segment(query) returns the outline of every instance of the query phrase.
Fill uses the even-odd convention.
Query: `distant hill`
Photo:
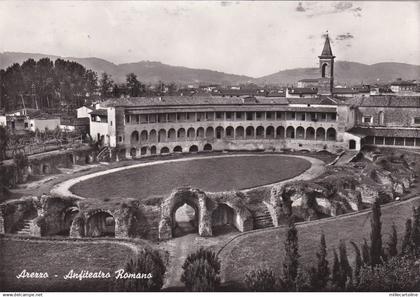
[[[184,84],[195,83],[236,84],[251,82],[259,84],[296,84],[297,81],[303,78],[319,78],[319,68],[299,68],[280,71],[276,73],[262,77],[256,78],[203,69],[195,69],[177,66],[172,66],[158,62],[144,61],[133,63],[127,63],[118,65],[102,59],[93,57],[85,58],[61,57],[64,59],[75,61],[99,73],[105,72],[110,73],[115,82],[124,82],[126,74],[133,72],[138,76],[140,81],[150,83],[154,83],[159,81],[172,82]],[[335,73],[336,83],[345,84],[373,83],[380,82],[386,83],[401,78],[406,80],[411,79],[420,79],[420,66],[401,63],[388,62],[369,65],[354,62],[338,61],[335,64]],[[21,63],[30,57],[36,60],[47,57],[54,60],[60,56],[41,54],[8,52],[0,53],[0,69],[6,68],[14,63]]]
[[[345,84],[373,83],[380,82],[384,83],[391,82],[398,78],[409,79],[420,79],[420,66],[401,63],[388,62],[369,65],[353,62],[338,61],[334,64],[335,78],[336,83]],[[298,68],[296,69],[284,70],[273,74],[256,79],[256,83],[263,84],[267,83],[276,84],[294,84],[299,80],[303,78],[319,78],[319,72],[318,68]]]
[[[172,82],[184,84],[195,83],[233,84],[239,84],[253,81],[252,77],[230,74],[211,70],[201,69],[195,69],[168,65],[158,62],[143,61],[135,63],[129,63],[117,65],[108,61],[94,57],[84,58],[62,57],[51,55],[24,53],[5,52],[0,54],[0,69],[4,69],[14,63],[21,63],[27,59],[32,58],[36,60],[47,57],[53,60],[60,58],[77,62],[89,69],[91,69],[99,73],[106,72],[111,75],[114,81],[119,82],[124,82],[127,74],[132,72],[136,74],[140,81],[155,83],[159,81]]]

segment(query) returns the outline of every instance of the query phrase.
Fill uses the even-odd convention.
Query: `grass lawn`
[[[126,197],[142,199],[158,195],[168,195],[173,189],[184,186],[192,186],[207,191],[215,191],[238,190],[272,183],[291,178],[310,168],[311,164],[306,160],[279,155],[256,155],[254,156],[242,156],[192,160],[156,165],[124,170],[84,181],[77,184],[71,188],[72,192],[78,195],[107,201]]]
[[[120,244],[109,242],[69,242],[47,241],[15,240],[0,238],[0,291],[108,291],[109,284],[114,278],[114,271],[118,269],[124,268],[125,262],[134,254],[130,248]],[[99,279],[69,280],[64,280],[63,276],[67,274],[72,269],[79,274],[81,270],[111,272],[111,278],[103,280]],[[29,272],[48,272],[49,278],[45,279],[15,278],[25,269]]]
[[[222,265],[222,275],[225,282],[229,283],[233,286],[241,286],[247,272],[261,267],[268,268],[272,268],[279,276],[282,270],[282,263],[284,255],[284,244],[286,228],[275,228],[252,233],[239,237],[226,246],[219,254]],[[332,264],[333,249],[338,246],[340,239],[346,240],[347,250],[351,264],[353,265],[354,259],[354,254],[353,249],[349,243],[351,241],[358,243],[362,243],[365,237],[370,243],[370,211],[352,216],[323,220],[297,226],[299,242],[299,250],[301,257],[301,262],[306,266],[311,265],[315,265],[316,256],[315,254],[318,248],[321,233],[324,232],[328,249],[328,254],[330,258],[330,266]],[[412,207],[420,205],[420,198],[413,198],[413,199],[391,205],[386,205],[382,206],[382,234],[384,246],[386,245],[392,222],[395,222],[398,232],[400,246],[404,231],[406,219],[412,216]]]

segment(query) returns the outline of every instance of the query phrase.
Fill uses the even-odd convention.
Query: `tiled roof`
[[[362,107],[401,107],[420,108],[420,96],[388,96],[374,96],[358,98],[350,98],[347,103]]]
[[[88,113],[92,115],[107,116],[107,110],[105,109],[96,109]]]
[[[334,88],[333,93],[336,94],[350,94],[359,93],[359,91],[353,88]]]
[[[308,78],[306,79],[302,79],[297,82],[317,82],[320,80],[317,78]]]
[[[317,94],[318,90],[317,88],[288,88],[290,94]]]
[[[206,105],[212,106],[213,105],[237,105],[260,104],[270,104],[287,105],[288,103],[287,99],[283,97],[262,97],[256,96],[254,100],[246,100],[241,97],[205,96],[165,96],[161,97],[137,97],[113,99],[109,99],[102,105],[110,107],[113,106],[131,107],[142,106],[146,107],[155,106],[183,106]]]
[[[371,127],[355,127],[351,129],[347,132],[357,135],[371,136],[388,137],[401,137],[416,138],[420,138],[420,129],[411,128],[407,128],[405,129],[400,127],[396,128],[391,128]]]
[[[288,98],[289,103],[292,104],[296,104],[315,105],[337,105],[337,101],[329,97],[325,96],[319,96],[321,97],[311,98]]]
[[[415,86],[416,84],[410,81],[396,81],[392,83],[391,84],[391,85],[396,86]]]

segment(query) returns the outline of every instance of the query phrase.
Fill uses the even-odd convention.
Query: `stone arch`
[[[164,129],[160,129],[158,133],[158,142],[165,142],[166,140],[166,130]]]
[[[206,130],[206,138],[209,139],[213,139],[214,137],[214,131],[213,127],[208,127]]]
[[[156,146],[151,146],[150,151],[151,155],[156,155],[157,151],[157,150]]]
[[[130,155],[132,158],[136,157],[137,153],[137,149],[134,147],[130,149]]]
[[[285,137],[285,128],[282,126],[278,126],[276,130],[276,138],[280,139],[284,139]]]
[[[286,138],[293,139],[295,138],[295,131],[294,127],[290,126],[288,126],[286,130]]]
[[[208,143],[206,145],[205,143],[203,150],[206,151],[212,151],[212,145]]]
[[[212,231],[213,235],[219,235],[228,231],[227,229],[236,228],[234,225],[234,221],[235,213],[233,209],[226,204],[224,203],[220,203],[217,207],[217,208],[213,210],[212,215]]]
[[[141,147],[140,155],[141,154],[143,156],[147,154],[147,150],[148,148],[144,146],[145,147]]]
[[[192,145],[191,147],[190,145],[189,152],[198,152],[198,146],[196,145]]]
[[[86,219],[86,231],[85,233],[87,237],[95,237],[110,236],[115,237],[115,219],[111,212],[104,210],[97,210],[88,215]]]
[[[57,235],[60,235],[69,236],[71,227],[75,218],[80,212],[80,211],[77,206],[72,206],[65,209],[62,214],[62,231]]]
[[[223,133],[224,135],[224,128],[220,126],[217,126],[215,132],[217,140],[218,139],[222,139],[224,137]]]
[[[160,154],[169,154],[170,152],[169,148],[167,147],[162,147],[160,151]]]
[[[168,130],[168,141],[175,141],[176,139],[177,134],[176,133],[175,129],[172,128]]]
[[[238,126],[237,128],[236,126],[235,133],[235,139],[244,139],[244,127],[240,126]]]
[[[200,236],[212,236],[211,223],[208,214],[206,217],[208,200],[204,192],[196,189],[186,188],[182,188],[174,191],[163,201],[161,215],[161,219],[159,225],[159,239],[162,240],[173,238],[173,232],[176,225],[174,216],[177,209],[186,204],[194,209],[197,220],[198,232]]]
[[[321,68],[321,77],[324,78],[326,77],[326,70],[328,66],[328,64],[326,63],[324,63]]]
[[[155,142],[153,143],[157,142],[157,133],[155,129],[152,129],[149,134],[149,141],[151,142]]]
[[[231,139],[235,138],[234,137],[234,128],[232,126],[228,126],[225,131],[225,137]]]
[[[189,233],[196,233],[198,230],[198,209],[193,206],[195,205],[190,205],[190,203],[186,202],[184,204],[176,208],[175,209],[172,220],[173,224],[172,232],[174,237],[179,237],[185,235]]]
[[[148,132],[145,130],[143,130],[140,135],[140,141],[143,142],[147,142],[148,140]]]
[[[246,138],[248,139],[252,139],[254,138],[255,130],[253,126],[248,126],[246,129]]]
[[[196,131],[196,138],[199,139],[204,139],[205,135],[205,131],[203,127],[199,127]]]
[[[180,146],[175,146],[173,150],[173,152],[180,153],[182,153],[182,147]]]
[[[135,130],[135,132],[134,130],[131,134],[130,143],[133,145],[138,144],[139,140],[139,132]]]
[[[50,174],[51,172],[51,168],[49,164],[45,163],[44,162],[41,166],[42,170],[41,168],[42,174]]]
[[[381,111],[379,113],[378,119],[379,117],[378,121],[379,119],[379,125],[384,125],[384,113],[385,112]]]
[[[302,126],[298,126],[296,129],[296,139],[304,139],[305,137],[305,130]]]
[[[336,141],[336,131],[335,129],[331,127],[331,129],[330,127],[327,131],[327,140],[330,141]]]
[[[184,128],[180,128],[179,130],[178,128],[177,135],[177,139],[180,140],[184,140],[186,135],[186,133]]]
[[[264,138],[264,127],[260,126],[259,125],[256,129],[256,138],[260,139]]]
[[[325,129],[321,127],[319,127],[316,131],[316,140],[326,141],[325,140]]]
[[[191,129],[190,127],[187,131],[187,138],[190,140],[194,140],[195,138],[195,129],[191,127]]]
[[[266,129],[266,138],[269,139],[273,139],[275,137],[274,128],[273,126],[268,126]]]
[[[306,139],[309,140],[314,140],[315,138],[315,129],[312,127],[308,127],[306,130]]]

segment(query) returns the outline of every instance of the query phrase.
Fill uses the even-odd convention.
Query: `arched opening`
[[[216,236],[234,231],[236,231],[236,228],[234,226],[234,212],[232,208],[225,204],[219,204],[217,208],[213,211],[212,216],[212,231],[214,236]]]
[[[203,150],[206,151],[212,151],[212,145],[207,143],[206,145],[205,143]]]
[[[198,214],[195,209],[186,203],[185,203],[175,210],[174,217],[174,223],[172,232],[174,237],[178,237],[183,236],[190,233],[194,233],[198,232]]]
[[[189,152],[198,152],[198,147],[196,145],[192,145],[189,149]]]
[[[50,174],[51,172],[51,170],[49,164],[42,164],[42,173],[45,174]]]
[[[133,131],[131,134],[131,144],[138,144],[139,140],[139,132],[137,131]]]
[[[174,147],[173,152],[178,153],[182,153],[182,147],[180,146],[175,146],[175,149]]]
[[[189,128],[187,131],[187,138],[190,140],[194,140],[195,138],[195,132],[194,128]]]
[[[316,131],[316,140],[318,140],[325,141],[325,132],[324,128],[318,128]]]
[[[329,128],[327,131],[327,140],[330,141],[336,141],[336,130],[333,128]]]
[[[234,137],[234,128],[232,126],[228,126],[225,131],[225,137],[229,139],[233,139]]]
[[[244,139],[244,128],[242,126],[238,126],[235,131],[235,139]]]
[[[143,130],[140,135],[140,141],[143,142],[147,142],[148,138],[148,132],[145,130]]]
[[[268,128],[267,126],[266,133],[266,138],[269,139],[273,139],[275,136],[274,132],[274,128],[273,126],[269,126]]]
[[[170,152],[169,148],[167,147],[162,147],[160,151],[161,154],[169,154]]]
[[[156,129],[155,131],[154,129],[150,131],[149,136],[149,141],[152,142],[157,142],[157,136]]]
[[[209,139],[213,139],[214,137],[214,131],[213,127],[208,127],[206,130],[206,138]]]
[[[171,128],[170,130],[169,128],[168,135],[168,141],[175,141],[176,139],[176,133],[175,129]]]
[[[110,213],[103,211],[99,211],[88,218],[86,225],[86,237],[99,237],[108,236],[115,237],[115,222],[114,217]]]
[[[166,130],[164,129],[160,129],[158,135],[158,142],[165,142],[166,140]]]
[[[304,139],[305,137],[305,131],[303,127],[299,126],[298,128],[297,126],[296,133],[296,138],[299,139]]]
[[[278,128],[277,126],[276,133],[276,138],[280,139],[284,139],[285,137],[285,128],[283,126],[279,126]]]
[[[78,208],[74,206],[66,209],[63,214],[63,226],[62,231],[58,234],[57,235],[69,236],[72,223],[74,219],[77,215],[79,213],[79,209]]]
[[[184,128],[180,128],[177,132],[177,139],[180,141],[184,140],[185,138],[186,133]]]
[[[147,154],[147,147],[141,147],[141,155],[143,155],[143,156]]]
[[[216,128],[216,138],[219,139],[223,138],[223,131],[224,131],[223,127],[219,126]]]
[[[259,125],[256,129],[256,138],[261,139],[265,138],[264,137],[264,127],[260,126]]]
[[[324,63],[321,68],[321,74],[322,78],[325,78],[326,76],[326,72],[328,65],[327,63]]]
[[[68,158],[70,164],[74,164],[74,161],[73,154],[70,154]],[[32,169],[31,166],[28,166],[28,170],[31,170]]]
[[[356,141],[354,140],[349,140],[349,149],[352,149],[350,150],[356,149]]]
[[[196,135],[197,139],[204,139],[205,133],[204,129],[203,127],[199,127],[196,132]]]
[[[152,146],[150,150],[151,155],[156,155],[157,151],[157,150],[156,146]]]
[[[384,125],[384,113],[385,112],[381,111],[379,113],[379,125]]]
[[[249,125],[246,129],[246,138],[249,139],[253,139],[254,137],[254,127],[250,126]]]
[[[309,140],[314,140],[315,138],[315,129],[312,127],[308,127],[306,131],[306,139]]]
[[[295,132],[294,127],[290,126],[288,128],[287,126],[286,133],[286,138],[293,139],[295,138]]]
[[[137,152],[136,148],[131,148],[130,151],[130,155],[132,158],[136,157]]]

